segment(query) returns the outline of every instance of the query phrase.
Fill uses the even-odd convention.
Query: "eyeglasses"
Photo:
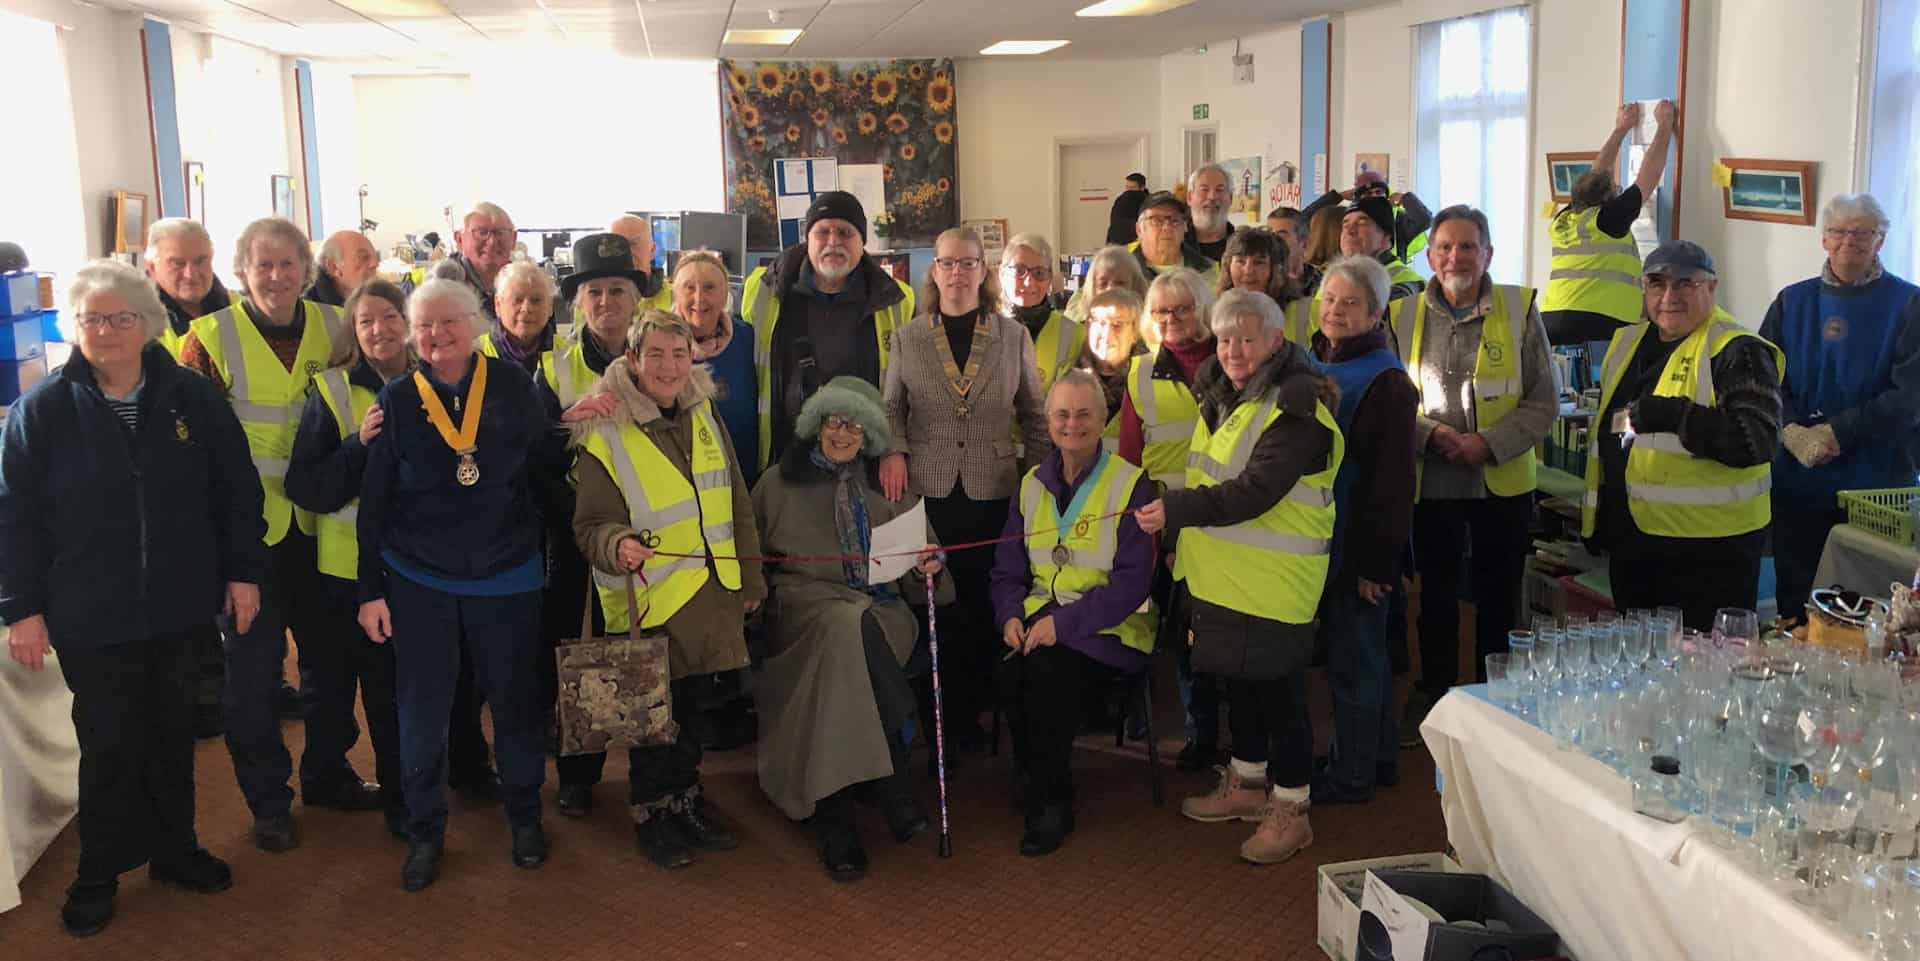
[[[1139,218],[1140,223],[1156,228],[1175,228],[1184,226],[1185,219],[1178,216],[1153,215]]]
[[[1051,267],[1043,266],[1030,267],[1017,265],[1011,265],[1006,268],[1007,272],[1011,274],[1017,279],[1049,280],[1052,272]]]
[[[1671,290],[1684,295],[1690,294],[1704,286],[1706,282],[1693,278],[1672,278],[1656,275],[1643,278],[1643,287],[1646,292],[1659,295]]]
[[[971,272],[980,268],[983,263],[982,259],[977,257],[965,257],[961,258],[938,258],[933,262],[936,267],[944,271],[952,271],[959,270]]]
[[[510,239],[516,232],[511,228],[485,227],[474,227],[470,232],[479,237],[489,239]]]
[[[115,330],[126,330],[132,328],[141,318],[140,313],[129,311],[107,313],[99,312],[86,312],[78,315],[78,323],[87,329],[97,331],[110,327]]]
[[[855,435],[864,435],[865,429],[863,425],[855,420],[838,415],[831,415],[825,418],[823,425],[826,429],[851,433]]]
[[[1873,239],[1881,234],[1882,230],[1878,228],[1864,229],[1846,229],[1829,227],[1824,229],[1825,234],[1828,238],[1861,241],[1865,241]]]
[[[1191,304],[1154,308],[1149,312],[1157,319],[1189,316],[1195,313],[1195,307]]]

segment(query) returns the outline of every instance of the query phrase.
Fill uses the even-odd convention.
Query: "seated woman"
[[[1131,513],[1154,499],[1155,489],[1142,470],[1107,452],[1099,443],[1107,412],[1100,384],[1092,374],[1076,369],[1061,376],[1047,396],[1046,417],[1054,452],[1025,475],[1004,527],[1003,540],[996,550],[991,582],[995,617],[1010,653],[1001,663],[1002,701],[1010,705],[1016,763],[1028,786],[1022,855],[1041,856],[1058,849],[1072,829],[1074,792],[1069,762],[1080,719],[1081,695],[1116,671],[1132,673],[1145,668],[1154,645],[1157,621],[1145,603],[1153,585],[1156,552],[1151,536],[1142,531]]]
[[[761,788],[782,811],[797,821],[811,817],[820,837],[824,867],[836,881],[863,877],[867,862],[854,819],[854,799],[863,793],[879,803],[895,838],[904,843],[930,823],[907,783],[908,745],[901,734],[916,713],[915,697],[903,669],[917,642],[917,621],[901,597],[919,578],[909,574],[906,584],[870,584],[866,562],[777,561],[769,565],[768,657],[756,679],[755,695],[761,720],[758,771]],[[919,500],[913,493],[893,502],[880,495],[877,459],[891,448],[891,433],[878,390],[859,378],[843,376],[829,381],[802,406],[794,435],[816,442],[790,446],[779,464],[764,475],[752,495],[767,555],[860,555],[868,553],[872,529],[910,510]],[[919,566],[924,573],[938,572],[940,561],[930,554]]]

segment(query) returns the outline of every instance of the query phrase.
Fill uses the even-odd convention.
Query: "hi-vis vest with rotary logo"
[[[1120,517],[1114,516],[1125,508],[1144,472],[1116,456],[1103,453],[1096,474],[1082,481],[1088,488],[1077,517],[1061,518],[1054,497],[1037,478],[1038,467],[1027,471],[1020,488],[1021,509],[1030,529],[1026,542],[1032,581],[1022,609],[1030,617],[1050,601],[1065,606],[1079,601],[1086,592],[1109,583],[1117,549]],[[1125,646],[1147,653],[1153,651],[1157,620],[1150,607],[1144,605],[1120,622],[1097,632],[1114,636]],[[1056,558],[1056,550],[1062,548],[1065,564]]]
[[[1186,469],[1188,451],[1199,419],[1199,408],[1189,386],[1177,380],[1152,376],[1160,350],[1132,357],[1126,391],[1142,424],[1143,444],[1140,465],[1154,481],[1168,489],[1185,488],[1188,479]]]
[[[358,498],[336,511],[315,518],[318,560],[317,567],[322,573],[352,581],[358,577],[357,521]],[[315,377],[315,387],[334,418],[343,442],[356,433],[376,399],[374,391],[351,383],[346,368],[330,368]]]
[[[264,493],[265,545],[280,543],[294,521],[304,533],[314,533],[313,514],[297,508],[285,495],[284,482],[295,436],[309,386],[325,366],[335,337],[353,335],[343,331],[339,308],[303,300],[304,327],[292,371],[288,371],[260,333],[243,302],[193,321],[191,327],[216,369],[229,386],[229,401],[243,428]]]
[[[1756,531],[1770,523],[1771,462],[1738,468],[1688,453],[1677,433],[1636,434],[1630,442],[1624,475],[1629,512],[1636,527],[1646,534],[1678,538],[1719,538]],[[1711,368],[1712,359],[1739,338],[1759,336],[1741,327],[1725,312],[1716,307],[1712,316],[1672,350],[1651,395],[1659,397],[1684,397],[1704,407],[1717,406],[1717,396]],[[1652,325],[1645,322],[1615,332],[1603,363],[1600,411],[1608,410],[1621,378]],[[1594,535],[1602,471],[1597,430],[1588,457],[1582,520],[1582,536]],[[1778,369],[1784,370],[1784,354],[1771,343]]]
[[[703,401],[691,410],[695,434],[690,456],[691,480],[662,452],[640,426],[628,421],[616,428],[604,425],[589,434],[583,448],[603,465],[619,486],[629,511],[630,524],[658,553],[644,563],[634,586],[643,611],[641,628],[657,627],[673,615],[716,573],[726,590],[741,590],[741,567],[736,559],[731,471],[709,401]],[[605,573],[596,564],[593,575],[609,635],[623,633],[630,628],[625,576]],[[669,558],[668,553],[693,556]]]
[[[1332,446],[1326,466],[1302,477],[1273,507],[1251,520],[1225,527],[1191,527],[1180,530],[1175,553],[1174,577],[1185,581],[1192,596],[1235,611],[1295,625],[1313,622],[1328,574],[1336,510],[1334,484],[1344,456],[1344,438],[1331,411],[1316,399],[1314,418],[1331,432]],[[1217,433],[1210,431],[1202,418],[1194,430],[1187,466],[1187,488],[1200,488],[1232,481],[1245,470],[1260,436],[1283,414],[1277,385],[1258,398],[1244,400],[1223,420]]]
[[[773,432],[771,382],[773,336],[781,310],[780,298],[773,289],[767,267],[759,267],[748,276],[743,287],[744,319],[755,328],[754,361],[757,373],[759,431],[757,457],[758,466],[764,470],[770,461]],[[879,360],[879,370],[882,382],[889,363],[890,351],[895,331],[906,325],[914,315],[915,295],[910,285],[894,280],[904,299],[873,313]]]

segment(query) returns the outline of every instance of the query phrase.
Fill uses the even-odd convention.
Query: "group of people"
[[[513,255],[514,222],[491,203],[466,212],[451,255],[411,292],[377,277],[365,237],[335,235],[315,255],[296,225],[272,217],[249,225],[235,243],[236,293],[212,277],[212,241],[190,220],[154,224],[144,275],[108,261],[78,271],[68,293],[73,357],[11,410],[0,458],[0,608],[14,659],[34,669],[58,650],[81,741],[80,865],[62,916],[75,935],[109,924],[118,875],[146,863],[154,879],[213,893],[232,877],[194,835],[191,739],[208,650],[220,650],[224,735],[263,850],[297,848],[292,765],[274,711],[289,631],[297,647],[306,743],[298,770],[303,804],[385,812],[409,892],[435,883],[444,849],[448,786],[504,805],[514,865],[536,869],[548,855],[542,794],[556,692],[553,646],[633,629],[666,636],[677,719],[695,680],[751,667],[761,730],[757,778],[775,807],[816,834],[824,871],[841,881],[866,873],[859,807],[874,806],[899,842],[930,827],[909,775],[912,744],[937,724],[961,751],[981,745],[988,711],[1010,718],[1024,855],[1050,854],[1075,830],[1072,742],[1090,708],[1172,648],[1187,722],[1182,769],[1221,764],[1216,787],[1181,804],[1189,819],[1256,823],[1239,856],[1256,864],[1284,861],[1312,842],[1312,807],[1363,803],[1398,780],[1397,748],[1458,674],[1460,601],[1473,601],[1477,654],[1503,650],[1517,611],[1541,443],[1561,409],[1549,329],[1607,338],[1582,526],[1608,549],[1620,607],[1680,606],[1698,627],[1720,606],[1753,606],[1771,502],[1906,471],[1920,392],[1917,292],[1877,263],[1887,221],[1869,196],[1834,197],[1823,213],[1824,277],[1786,289],[1757,335],[1715,307],[1715,261],[1691,242],[1664,243],[1642,261],[1626,233],[1665,150],[1619,191],[1609,158],[1638,115],[1631,105],[1554,225],[1554,265],[1544,292],[1493,279],[1486,216],[1459,204],[1434,212],[1373,176],[1252,229],[1227,223],[1225,172],[1207,165],[1174,193],[1139,197],[1132,244],[1099,250],[1084,285],[1062,304],[1053,247],[1037,233],[1010,237],[996,266],[972,229],[945,230],[918,291],[865,255],[866,213],[849,193],[819,194],[805,214],[803,241],[748,274],[737,306],[720,257],[687,251],[661,275],[644,220],[625,216],[574,244],[574,269],[560,282]],[[740,843],[701,789],[702,746],[683,725],[672,741],[630,748],[627,800],[640,850],[667,869]],[[868,564],[877,528],[919,510],[927,543],[902,579],[877,583]],[[560,756],[553,807],[566,817],[591,811],[605,755]],[[1805,509],[1773,528],[1784,610],[1822,515]],[[1410,573],[1419,575],[1420,681],[1403,712],[1393,704]],[[1316,759],[1304,682],[1322,649],[1335,709],[1330,751]],[[358,692],[379,783],[348,765]],[[937,718],[928,667],[928,621],[942,640]],[[1224,703],[1231,747],[1216,750]]]

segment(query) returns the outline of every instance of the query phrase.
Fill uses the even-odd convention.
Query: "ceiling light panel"
[[[1195,0],[1102,0],[1098,3],[1076,10],[1076,16],[1090,18],[1113,17],[1145,17],[1158,15],[1191,4]]]
[[[1042,54],[1068,45],[1070,41],[1064,40],[1003,40],[980,50],[981,55],[995,56],[1006,55],[1033,55]]]
[[[725,32],[723,43],[729,45],[759,45],[782,46],[790,45],[802,35],[803,29],[730,29]]]

